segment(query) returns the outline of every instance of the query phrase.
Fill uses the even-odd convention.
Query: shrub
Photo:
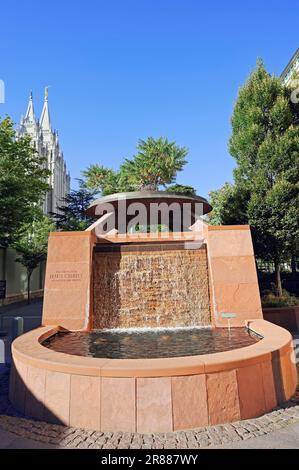
[[[294,295],[288,294],[290,293],[285,290],[283,290],[283,292],[282,296],[278,297],[272,292],[269,292],[262,297],[262,307],[266,308],[275,307],[284,307],[295,306],[299,305],[299,298]]]

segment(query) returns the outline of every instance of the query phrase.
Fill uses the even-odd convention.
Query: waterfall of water
[[[94,328],[170,327],[187,326],[202,326],[210,324],[210,310],[207,259],[205,247],[195,250],[163,250],[117,253],[94,253]]]

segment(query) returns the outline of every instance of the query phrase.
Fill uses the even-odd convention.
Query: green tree
[[[256,254],[259,258],[272,261],[275,265],[277,294],[282,295],[280,272],[281,263],[290,259],[295,250],[299,234],[298,227],[299,216],[298,209],[299,144],[298,105],[291,102],[291,90],[283,84],[279,78],[268,74],[260,60],[257,67],[239,93],[232,117],[232,133],[229,144],[230,153],[235,158],[237,165],[234,171],[234,187],[227,186],[212,196],[216,202],[216,215],[221,222],[234,218],[240,223],[247,219],[253,230],[253,238]],[[242,195],[241,201],[237,202],[240,194]]]
[[[208,215],[208,220],[211,225],[228,225],[247,224],[248,222],[247,208],[249,197],[249,191],[243,186],[239,186],[229,183],[225,183],[223,187],[218,190],[212,191],[209,194],[212,210]]]
[[[40,263],[46,259],[48,242],[48,238],[49,232],[55,229],[53,222],[48,217],[36,212],[36,219],[32,222],[23,224],[17,233],[13,246],[16,249],[18,256],[15,261],[22,264],[26,268],[27,276],[27,295],[28,303],[30,303],[30,283],[32,274],[34,270]]]
[[[174,185],[169,186],[166,188],[166,192],[175,193],[179,193],[183,195],[190,196],[196,196],[196,191],[192,186],[186,185],[176,184],[172,184]]]
[[[86,184],[89,189],[100,191],[104,195],[111,194],[117,192],[143,190],[157,190],[160,186],[164,187],[168,184],[174,183],[177,172],[182,170],[185,164],[187,163],[185,157],[189,151],[184,147],[180,147],[174,142],[169,142],[168,139],[161,137],[157,139],[150,137],[145,141],[140,139],[137,147],[138,153],[131,159],[125,159],[118,172],[99,165],[91,165],[87,170],[83,171],[83,175],[86,179]]]
[[[295,185],[298,181],[299,166],[298,161],[298,146],[299,130],[296,124],[298,107],[294,107],[290,99],[290,89],[284,85],[278,77],[270,76],[266,71],[263,65],[259,60],[256,70],[250,76],[244,87],[240,89],[237,101],[234,108],[232,119],[232,133],[229,144],[230,152],[237,162],[237,166],[234,172],[235,182],[244,184],[252,190],[263,186],[267,189],[275,184],[277,180],[283,178]]]
[[[294,185],[287,181],[280,180],[264,193],[257,191],[252,194],[248,204],[248,213],[249,221],[253,228],[253,238],[256,252],[261,259],[274,262],[275,270],[277,295],[282,296],[282,286],[280,272],[280,264],[285,261],[291,262],[292,254],[296,253],[297,246],[299,238],[299,229],[298,225],[299,215],[298,211],[299,205],[299,185]]]
[[[49,187],[47,183],[47,179],[49,172],[46,168],[46,160],[40,156],[34,149],[28,136],[16,139],[16,134],[10,117],[0,121],[0,246],[6,247],[15,239],[15,235],[22,224],[31,221],[34,216],[34,207],[39,204]]]
[[[77,190],[73,190],[61,201],[62,205],[58,207],[58,213],[51,213],[50,215],[55,224],[57,229],[63,231],[77,231],[84,230],[93,223],[93,218],[89,217],[86,213],[87,208],[89,207],[94,198],[94,193],[87,189],[83,181],[79,179],[79,187]]]
[[[185,164],[187,163],[185,158],[188,152],[187,148],[177,146],[175,142],[169,142],[167,138],[161,137],[155,140],[150,136],[146,141],[139,140],[137,148],[138,152],[132,160],[126,159],[124,163],[121,167],[121,172],[128,180],[132,179],[132,184],[135,180],[136,188],[142,190],[147,189],[156,190],[161,186],[165,186],[174,182],[176,177],[177,172],[182,170]]]
[[[93,190],[97,192],[100,192],[103,196],[115,193],[120,192],[120,184],[119,180],[120,176],[120,173],[111,169],[98,164],[94,164],[89,166],[86,170],[82,171],[82,175],[84,176],[86,180],[85,182],[86,186],[89,190]]]

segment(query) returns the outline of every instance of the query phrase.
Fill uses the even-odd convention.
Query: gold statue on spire
[[[49,87],[47,85],[45,88],[45,100],[48,100],[48,91]]]

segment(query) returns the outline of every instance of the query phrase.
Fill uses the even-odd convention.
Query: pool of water
[[[122,359],[137,358],[155,358],[189,356],[221,352],[244,347],[254,344],[261,339],[258,335],[244,328],[233,328],[229,330],[225,328],[212,329],[208,328],[176,328],[171,329],[125,330],[96,330],[89,332],[59,332],[42,343],[42,345],[54,351],[80,356],[100,358]]]

